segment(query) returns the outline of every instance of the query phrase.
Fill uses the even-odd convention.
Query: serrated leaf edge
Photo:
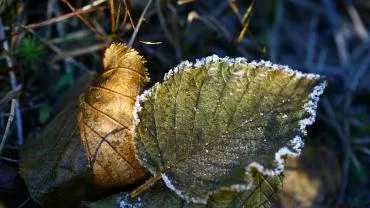
[[[165,74],[163,83],[179,72],[185,71],[185,72],[200,68],[209,64],[217,62],[226,62],[230,66],[237,65],[246,65],[253,68],[260,67],[264,67],[268,70],[283,70],[289,75],[293,76],[299,79],[304,78],[319,80],[321,76],[317,74],[307,73],[291,69],[290,66],[275,64],[269,61],[262,60],[258,62],[254,61],[248,62],[244,57],[232,58],[227,57],[221,58],[216,55],[212,55],[195,61],[195,64],[185,60]],[[265,167],[257,162],[252,162],[245,168],[246,174],[250,174],[254,169],[266,176],[275,176],[281,174],[284,170],[284,156],[297,157],[301,154],[304,142],[300,135],[297,135],[289,141],[288,146],[281,147],[275,154],[275,158],[274,162],[276,168],[270,169]],[[303,105],[304,108],[309,115],[309,116],[299,121],[299,133],[306,137],[307,133],[306,128],[314,123],[316,116],[316,111],[319,98],[323,93],[328,83],[324,80],[321,83],[314,87],[308,98],[308,102]],[[161,83],[156,83],[154,86],[146,90],[141,94],[137,96],[133,112],[134,122],[133,120],[132,134],[135,138],[135,128],[140,122],[139,113],[142,109],[141,104],[145,101],[152,95],[153,89],[162,85]],[[209,197],[211,195],[218,191],[209,192],[207,199],[190,197],[182,191],[175,188],[168,177],[163,172],[161,176],[167,187],[173,191],[188,202],[190,201],[194,203],[206,204]],[[249,189],[254,181],[248,184],[236,184],[226,187],[221,188],[221,190],[225,190],[244,191]],[[140,163],[145,167],[137,153],[136,156]],[[153,174],[156,174],[150,169],[148,170]]]

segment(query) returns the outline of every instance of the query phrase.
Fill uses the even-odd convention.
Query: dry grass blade
[[[159,41],[158,42],[144,41],[138,41],[141,43],[148,45],[158,45],[163,43]]]
[[[239,43],[243,40],[246,33],[248,29],[250,22],[252,18],[254,6],[254,0],[247,9],[247,10],[243,16],[242,20],[244,24],[243,28],[238,37],[236,42]]]
[[[19,95],[22,88],[22,85],[20,84],[18,85],[9,92],[2,98],[0,100],[0,110],[11,100],[14,98],[15,98]]]
[[[96,34],[100,36],[104,36],[97,30],[96,30],[94,26],[89,23],[89,21],[80,14],[76,14],[76,15],[90,30]],[[77,10],[66,0],[62,0],[71,10],[72,12],[76,12]]]
[[[198,0],[178,0],[177,3],[178,5],[182,5],[187,4]]]
[[[141,15],[138,23],[134,31],[128,44],[128,46],[132,46],[135,39],[139,30],[141,25],[145,18],[145,16],[149,8],[153,1],[154,0],[149,0]]]
[[[228,0],[229,2],[230,7],[235,14],[238,18],[241,23],[243,24],[242,16],[241,16],[238,6],[236,4],[235,0]]]
[[[89,13],[99,10],[104,10],[108,8],[106,7],[92,7],[88,6],[90,7],[84,7],[81,9],[74,12],[69,13],[56,17],[45,20],[37,23],[33,23],[25,26],[19,31],[12,33],[9,38],[3,39],[2,42],[18,35],[26,31],[27,31],[40,27],[46,26],[52,24],[69,19],[70,18],[80,14]]]
[[[104,43],[100,43],[88,47],[76,49],[69,51],[59,53],[54,59],[53,57],[52,63],[53,63],[57,61],[65,59],[69,59],[72,57],[78,56],[91,53],[97,51],[104,49],[106,46],[106,44]]]
[[[126,0],[123,0],[124,5],[125,9],[125,13],[128,17],[133,28],[135,29],[136,27],[132,18],[130,10],[129,11],[128,6]],[[124,25],[126,21],[124,21],[123,23]]]
[[[8,42],[8,40],[5,35],[4,29],[1,18],[0,21],[0,39],[3,39],[2,44],[6,60],[6,61],[8,68],[13,68],[15,65],[13,57],[9,52],[10,50],[10,45]],[[22,116],[21,114],[19,100],[15,98],[15,112],[16,124],[18,140],[18,145],[23,145],[24,140],[23,137],[23,131]],[[10,83],[13,90],[16,89],[17,85],[17,79],[14,71],[10,69],[9,73]]]

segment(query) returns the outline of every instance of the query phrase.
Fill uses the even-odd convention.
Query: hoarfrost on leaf
[[[193,64],[189,62],[183,62],[167,73],[164,83],[156,85],[139,97],[134,117],[141,119],[134,127],[137,156],[141,163],[153,173],[160,173],[166,185],[184,199],[192,202],[205,203],[211,194],[222,189],[231,189],[236,187],[245,188],[251,185],[253,181],[245,182],[245,176],[256,170],[266,176],[277,176],[284,170],[283,157],[288,156],[298,156],[303,146],[302,137],[306,135],[306,127],[315,121],[317,103],[326,85],[319,75],[307,74],[291,69],[287,66],[277,65],[267,61],[253,62],[248,63],[246,59],[242,58],[231,59],[227,57],[223,58],[213,55],[197,61]]]

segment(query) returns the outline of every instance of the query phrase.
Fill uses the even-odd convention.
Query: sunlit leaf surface
[[[137,154],[142,164],[153,173],[160,173],[167,186],[184,199],[198,203],[206,203],[211,193],[221,189],[229,189],[244,190],[248,188],[249,182],[244,181],[245,173],[255,169],[266,175],[274,176],[280,174],[283,170],[283,156],[288,155],[295,156],[299,155],[303,142],[301,137],[306,135],[305,127],[313,123],[315,118],[315,113],[318,97],[323,92],[326,83],[317,75],[307,74],[292,70],[284,66],[274,65],[269,62],[254,62],[248,63],[243,59],[221,59],[216,56],[211,56],[194,63],[184,62],[166,75],[164,83],[156,85],[142,94],[136,104],[135,115],[135,138]]]

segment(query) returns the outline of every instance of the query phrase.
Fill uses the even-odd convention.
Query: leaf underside
[[[292,147],[291,140],[297,136],[304,136],[299,121],[310,116],[304,106],[309,101],[309,96],[315,86],[322,84],[322,80],[314,76],[302,76],[266,65],[253,66],[245,63],[232,63],[220,60],[198,65],[184,64],[179,66],[173,74],[169,76],[164,83],[155,85],[151,90],[144,93],[139,101],[140,107],[137,111],[137,117],[141,120],[136,123],[135,130],[135,137],[137,155],[143,165],[153,173],[161,173],[164,180],[169,187],[186,200],[205,203],[210,194],[222,188],[235,187],[245,189],[249,183],[243,181],[246,167],[254,162],[271,169],[275,168],[275,155],[282,147],[286,147],[291,151],[297,150]]]
[[[73,115],[77,114],[78,103],[74,102],[68,106],[59,114],[55,118],[46,128],[43,133],[35,138],[29,138],[31,140],[21,152],[21,159],[20,172],[25,181],[30,192],[31,197],[37,202],[44,205],[54,202],[72,203],[79,198],[79,192],[84,189],[85,181],[88,183],[90,178],[87,160],[87,157],[79,138],[79,131],[77,125],[77,120]],[[77,199],[72,199],[74,195]],[[75,187],[71,189],[68,187]]]
[[[188,203],[162,184],[157,184],[141,196],[135,199],[130,198],[130,194],[126,192],[117,194],[102,200],[96,202],[88,203],[87,208],[107,208],[111,207],[140,208],[175,208],[179,207],[188,208],[226,208],[231,207],[238,208],[244,207],[253,208],[251,207],[266,208],[273,207],[278,199],[277,193],[282,184],[282,176],[267,177],[257,173],[253,176],[254,182],[249,190],[240,192],[230,191],[225,191],[227,190],[217,192],[210,196],[206,205],[200,204]]]
[[[49,207],[64,207],[77,206],[81,200],[88,195],[86,191],[93,192],[92,180],[90,176],[90,171],[88,168],[88,162],[86,153],[81,142],[78,128],[76,115],[78,111],[78,95],[85,90],[95,76],[95,73],[86,73],[80,77],[75,87],[64,95],[66,101],[68,99],[68,104],[45,128],[41,133],[33,133],[27,138],[27,142],[20,152],[20,174],[25,181],[31,197],[39,204]]]

